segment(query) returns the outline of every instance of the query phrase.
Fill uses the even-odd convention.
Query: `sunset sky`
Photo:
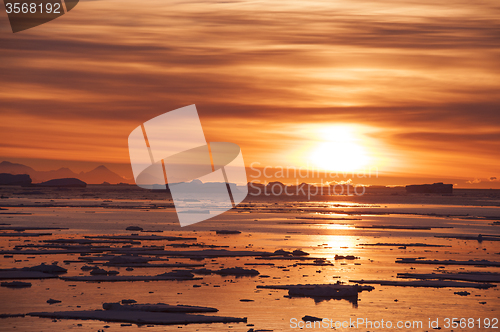
[[[382,179],[370,183],[395,185],[441,181],[468,188],[500,188],[500,2],[496,0],[406,1],[333,1],[175,1],[83,0],[69,13],[51,22],[13,35],[3,5],[0,17],[0,161],[21,162],[40,171],[68,167],[78,172],[103,164],[123,176],[132,178],[127,143],[129,133],[142,123],[162,113],[196,103],[207,141],[232,141],[241,147],[246,165],[307,167],[349,172],[377,169]]]

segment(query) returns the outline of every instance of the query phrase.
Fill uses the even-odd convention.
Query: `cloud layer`
[[[127,135],[140,123],[164,112],[195,103],[198,107],[208,140],[233,141],[241,146],[248,161],[281,162],[282,150],[308,145],[290,129],[298,125],[356,124],[372,128],[365,137],[383,146],[377,153],[386,159],[384,171],[428,175],[447,175],[466,178],[489,178],[498,169],[500,144],[500,43],[500,6],[497,0],[447,2],[415,1],[246,1],[214,2],[208,1],[84,1],[69,14],[43,26],[16,34],[9,33],[7,17],[0,18],[0,85],[1,140],[0,155],[4,158],[30,158],[128,163]]]

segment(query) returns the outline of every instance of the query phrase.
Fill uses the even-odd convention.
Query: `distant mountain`
[[[81,172],[77,177],[83,181],[87,183],[98,184],[105,182],[107,182],[111,184],[115,184],[124,182],[128,182],[126,179],[113,172],[103,165],[102,165],[88,172]]]
[[[6,161],[0,162],[0,173],[19,174],[27,174],[30,176],[34,183],[39,183],[48,181],[53,179],[70,178],[75,178],[90,184],[100,184],[104,182],[107,182],[111,184],[124,183],[130,183],[130,181],[113,172],[103,165],[99,166],[88,172],[82,172],[78,174],[67,168],[61,168],[56,170],[46,171],[38,171],[28,166],[21,164],[13,163]]]
[[[0,163],[0,173],[19,174],[27,174],[31,176],[37,172],[32,168],[28,166],[16,163],[12,163],[7,161],[4,161]]]
[[[59,179],[55,179],[44,182],[37,184],[37,186],[46,187],[86,187],[86,183],[78,179],[74,178],[63,178]]]
[[[68,168],[61,168],[57,170],[45,171],[39,171],[38,170],[37,175],[40,179],[40,181],[47,181],[52,179],[67,178],[78,178],[78,174],[72,171]]]
[[[445,193],[449,194],[453,193],[453,184],[444,184],[441,182],[432,184],[412,185],[407,185],[405,190],[409,193]]]
[[[0,185],[30,185],[32,181],[32,180],[29,175],[25,174],[21,174],[15,175],[8,173],[0,173]]]

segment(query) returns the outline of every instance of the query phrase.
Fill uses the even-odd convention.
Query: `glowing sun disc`
[[[324,142],[319,144],[312,152],[309,159],[319,168],[327,170],[345,172],[351,172],[360,170],[367,166],[369,159],[368,155],[364,147],[356,142],[359,140],[348,128],[343,128],[339,129],[330,129],[323,135],[326,139]]]

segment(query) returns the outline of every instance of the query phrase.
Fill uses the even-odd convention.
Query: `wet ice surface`
[[[0,249],[9,252],[0,256],[1,269],[32,267],[42,263],[51,264],[55,262],[69,271],[61,277],[91,276],[90,271],[81,270],[84,265],[120,272],[118,276],[153,276],[181,269],[177,267],[150,267],[155,264],[189,264],[181,270],[206,269],[216,271],[236,267],[258,270],[258,275],[194,274],[194,280],[176,280],[105,282],[67,281],[56,278],[27,280],[33,285],[29,288],[0,288],[0,314],[25,314],[33,312],[80,311],[102,309],[102,304],[132,299],[139,304],[163,303],[173,305],[188,305],[218,308],[217,316],[247,317],[247,323],[226,323],[180,325],[184,331],[247,331],[251,328],[290,332],[290,318],[300,319],[306,315],[342,321],[359,318],[388,321],[422,320],[426,332],[429,318],[490,318],[499,317],[500,287],[485,289],[465,288],[403,287],[374,284],[374,291],[359,293],[357,300],[302,297],[288,297],[286,291],[278,289],[260,289],[258,285],[318,284],[364,280],[416,281],[418,279],[398,278],[398,273],[429,274],[435,273],[492,272],[500,273],[500,267],[486,266],[396,263],[398,258],[449,261],[487,260],[500,263],[500,242],[443,238],[434,236],[499,235],[499,228],[493,217],[500,216],[499,201],[456,197],[366,197],[358,202],[353,198],[344,197],[315,202],[274,200],[266,197],[249,199],[237,209],[210,220],[184,228],[178,227],[174,211],[160,195],[143,197],[135,193],[106,192],[94,189],[90,192],[51,191],[47,194],[22,195],[19,188],[3,195],[10,197],[1,201],[0,222],[17,227],[59,227],[68,229],[26,230],[22,233],[52,233],[44,236],[0,236]],[[26,316],[1,319],[2,330],[32,331],[93,330],[136,330],[138,325],[93,320],[53,319]],[[227,257],[200,255],[203,250],[241,252],[273,252],[279,249],[291,252],[299,248],[310,254],[307,260],[297,260],[300,256],[275,259],[260,255]],[[136,253],[151,260],[128,264],[104,265],[114,256],[121,256],[127,253]],[[196,238],[192,240],[171,241],[151,238],[150,236]],[[75,243],[44,240],[77,239],[108,241]],[[216,234],[216,230],[239,230],[242,234]],[[125,231],[128,226],[163,232]],[[79,246],[81,251],[65,252],[67,246]],[[360,257],[358,259],[335,259],[335,255]],[[165,331],[165,326],[154,325],[149,330]],[[17,251],[32,250],[24,256],[12,250],[17,246]],[[18,233],[19,229],[11,230],[3,229],[2,233]],[[471,295],[461,296],[454,293],[466,290]],[[46,250],[58,250],[66,253],[48,254]],[[314,264],[315,258],[332,264]],[[187,251],[197,251],[197,255],[185,256]],[[62,302],[52,304],[46,303],[51,298]],[[159,246],[162,251],[162,255],[154,255]],[[416,230],[401,226],[419,226]],[[437,246],[416,246],[411,244],[424,244]],[[379,243],[392,245],[366,245]]]

